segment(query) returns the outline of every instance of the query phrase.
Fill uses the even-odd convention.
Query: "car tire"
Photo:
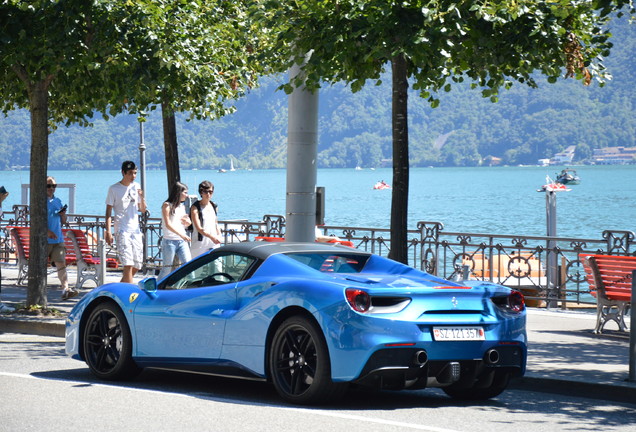
[[[84,358],[91,371],[101,379],[110,380],[125,380],[134,378],[141,370],[132,359],[132,336],[126,319],[120,308],[114,304],[110,302],[100,304],[91,312],[84,328],[82,339]]]
[[[486,387],[461,387],[454,385],[441,388],[445,393],[455,399],[466,400],[485,400],[493,398],[501,394],[508,386],[510,379],[510,373],[501,371],[496,371],[492,382],[493,383]]]
[[[313,321],[300,316],[295,316],[284,321],[275,332],[269,352],[269,364],[270,376],[275,388],[282,398],[289,402],[296,404],[315,404],[327,401],[333,402],[339,399],[345,392],[347,388],[347,383],[334,383],[331,378],[330,360],[327,345],[322,332],[318,325]]]

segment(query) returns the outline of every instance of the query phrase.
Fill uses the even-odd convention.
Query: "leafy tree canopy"
[[[167,0],[140,0],[135,2],[128,2],[125,12],[129,15],[126,21],[136,32],[143,32],[143,36],[132,38],[131,48],[138,54],[132,57],[134,61],[124,65],[132,70],[121,73],[122,87],[127,89],[127,108],[132,112],[153,108],[165,101],[170,101],[172,110],[187,111],[191,116],[200,119],[221,117],[234,109],[225,103],[235,99],[257,85],[257,78],[265,69],[254,57],[260,45],[266,43],[266,39],[256,26],[248,20],[244,1],[224,1],[193,0],[178,2]],[[130,84],[130,76],[138,79]]]
[[[47,171],[49,147],[48,140],[49,131],[59,123],[87,125],[96,110],[107,116],[125,111],[138,112],[168,99],[171,109],[184,110],[199,118],[217,117],[226,113],[225,101],[236,96],[254,84],[254,72],[248,59],[253,52],[258,28],[248,26],[242,1],[165,0],[112,1],[102,0],[0,0],[0,111],[6,113],[17,108],[29,108],[31,118],[30,182],[33,190],[30,197],[32,254],[30,258],[28,304],[46,304],[45,276],[46,210],[44,185]]]
[[[109,12],[106,3],[78,0],[53,1],[41,0],[24,1],[18,0],[3,0],[0,4],[0,106],[3,114],[17,107],[27,108],[32,105],[33,90],[38,83],[45,83],[49,98],[48,111],[52,124],[77,122],[86,123],[96,109],[104,111],[111,101],[110,89],[117,86],[103,86],[108,70],[100,65],[125,54],[121,49],[119,34],[106,29],[103,23],[109,21]]]
[[[306,53],[311,52],[303,78],[309,88],[318,88],[322,82],[332,83],[342,81],[350,84],[353,91],[359,91],[369,78],[379,84],[387,63],[398,54],[406,56],[408,67],[407,74],[413,81],[412,86],[435,107],[439,104],[438,90],[450,91],[452,84],[468,79],[476,86],[483,87],[482,95],[496,101],[499,88],[509,88],[514,80],[535,87],[536,72],[547,76],[552,83],[564,74],[589,83],[593,76],[602,83],[608,76],[601,59],[608,54],[612,45],[609,39],[611,35],[605,26],[611,13],[628,6],[633,13],[633,6],[630,0],[554,0],[550,1],[518,0],[513,2],[506,0],[442,0],[433,2],[425,0],[389,1],[383,0],[300,0],[293,2],[269,0],[260,3],[256,15],[273,28],[280,30],[274,50],[288,51],[292,62],[300,63],[305,60]],[[288,17],[288,24],[281,28],[282,16]],[[289,82],[284,87],[288,92],[292,89]]]

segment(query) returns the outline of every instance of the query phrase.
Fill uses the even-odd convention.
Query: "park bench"
[[[25,226],[13,226],[8,228],[15,250],[18,268],[18,276],[17,285],[23,285],[27,278],[28,264],[30,253],[30,228]],[[66,265],[72,265],[77,261],[74,253],[71,254],[67,253],[66,258]],[[65,238],[65,245],[67,250],[72,249],[72,241]]]
[[[93,280],[98,285],[101,278],[101,260],[97,257],[93,257],[87,238],[84,231],[80,229],[64,229],[65,239],[70,239],[72,244],[72,255],[76,257],[77,275],[76,289],[81,289],[86,281]],[[118,268],[118,262],[113,258],[106,258],[106,266],[109,268]],[[70,252],[67,245],[67,257]]]
[[[583,265],[590,288],[590,292],[597,300],[597,321],[594,333],[601,333],[606,323],[610,321],[616,322],[620,331],[627,331],[624,316],[630,304],[632,295],[632,273],[636,268],[636,256],[595,255],[587,254],[581,254],[580,259]]]
[[[77,275],[76,288],[81,289],[84,283],[89,280],[93,280],[97,285],[99,279],[101,268],[99,258],[94,258],[91,253],[85,233],[79,229],[63,229],[65,248],[66,246],[66,265],[77,265]],[[23,226],[8,227],[14,245],[18,267],[18,285],[24,284],[27,278],[29,255],[30,257],[30,228]],[[111,268],[117,268],[118,264],[115,259],[109,258],[106,265]]]

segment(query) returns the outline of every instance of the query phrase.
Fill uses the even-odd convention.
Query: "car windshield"
[[[360,273],[364,267],[369,257],[370,256],[364,255],[341,253],[288,253],[287,256],[301,263],[321,272],[346,273]]]
[[[177,289],[183,289],[205,287],[230,283],[242,280],[244,275],[250,268],[255,259],[253,258],[238,254],[222,254],[218,255],[210,255],[194,261],[169,276],[160,288],[168,290]]]

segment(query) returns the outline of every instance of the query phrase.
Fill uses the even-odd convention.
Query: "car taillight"
[[[508,297],[508,303],[510,310],[517,313],[522,312],[525,308],[525,300],[523,295],[521,292],[512,290]]]
[[[371,298],[367,292],[359,289],[352,288],[348,288],[345,292],[347,300],[352,309],[358,312],[363,313],[369,311],[371,304]]]
[[[515,313],[519,313],[525,310],[525,300],[523,295],[520,291],[513,290],[507,295],[501,295],[491,298],[491,301],[501,309],[510,312]]]

